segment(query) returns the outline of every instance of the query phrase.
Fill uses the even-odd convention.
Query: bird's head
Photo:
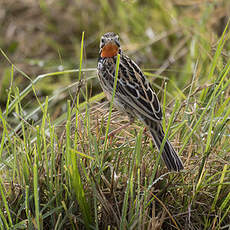
[[[100,45],[100,56],[103,58],[110,58],[116,56],[117,56],[118,53],[120,53],[120,45],[119,36],[113,32],[107,32],[109,33],[105,33],[101,38]]]

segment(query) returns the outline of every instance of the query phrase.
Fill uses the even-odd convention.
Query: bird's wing
[[[162,120],[162,112],[160,104],[156,94],[140,69],[135,62],[132,61],[128,56],[122,55],[120,60],[119,71],[119,75],[116,92],[119,97],[127,104],[132,108],[138,111],[143,116],[155,121],[158,120]]]

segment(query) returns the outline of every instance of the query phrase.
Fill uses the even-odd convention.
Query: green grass
[[[228,229],[230,221],[230,172],[229,163],[230,157],[229,133],[230,102],[229,79],[230,62],[226,55],[229,45],[229,23],[225,27],[220,37],[216,36],[214,46],[206,30],[206,25],[215,9],[211,3],[209,7],[201,6],[200,21],[196,24],[192,17],[184,12],[188,9],[172,5],[167,0],[164,7],[160,3],[138,6],[139,2],[133,3],[120,2],[114,12],[107,1],[100,1],[103,11],[94,15],[112,22],[114,15],[118,15],[123,22],[120,26],[121,37],[126,38],[127,28],[137,28],[129,33],[131,39],[126,44],[134,60],[141,47],[146,57],[160,63],[158,67],[146,70],[146,75],[158,93],[163,105],[163,125],[165,132],[184,162],[185,170],[179,173],[168,172],[148,133],[139,121],[120,131],[112,140],[108,135],[111,130],[115,130],[128,122],[128,118],[113,108],[113,100],[109,105],[103,93],[94,86],[98,84],[95,68],[90,68],[84,58],[88,35],[83,32],[78,44],[79,69],[51,71],[33,78],[20,69],[10,59],[5,49],[1,49],[2,56],[9,64],[1,89],[5,92],[4,106],[0,107],[0,229],[149,229]],[[156,44],[138,35],[148,28],[154,17],[159,28],[158,32],[166,28],[167,33]],[[42,96],[48,85],[55,85],[48,95]],[[48,15],[46,2],[40,1],[40,7]],[[117,20],[110,26],[113,30],[119,27]],[[18,75],[27,82],[22,88]],[[110,29],[102,23],[100,27],[102,31]],[[139,11],[145,16],[149,16],[151,20],[144,20]],[[130,18],[126,13],[130,5]],[[173,18],[176,28],[171,23],[170,18]],[[53,47],[60,46],[53,42]]]

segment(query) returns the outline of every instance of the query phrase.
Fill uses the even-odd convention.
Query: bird
[[[113,89],[115,78],[117,56],[120,55],[120,59],[118,72],[116,89],[113,103],[116,108],[129,116],[130,123],[132,123],[136,118],[143,122],[144,124],[150,131],[151,136],[155,144],[159,151],[165,135],[162,125],[162,111],[160,103],[156,94],[146,77],[136,63],[126,55],[123,52],[121,48],[119,36],[113,32],[107,32],[101,37],[99,55],[97,66],[97,73],[100,84],[108,100],[112,100]],[[169,171],[174,171],[178,172],[184,168],[181,160],[169,140],[167,138],[161,156]]]

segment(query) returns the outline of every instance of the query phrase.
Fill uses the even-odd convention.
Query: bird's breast
[[[99,72],[103,73],[101,74],[108,72],[106,73],[110,73],[112,74],[114,72],[116,64],[116,62],[115,58],[100,58],[98,62],[97,68]]]

